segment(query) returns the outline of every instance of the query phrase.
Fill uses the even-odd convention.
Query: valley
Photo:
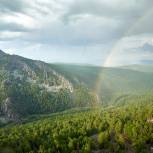
[[[4,153],[60,153],[135,153],[151,153],[153,142],[153,126],[152,122],[153,114],[153,75],[151,67],[148,67],[147,72],[142,70],[144,66],[139,65],[139,69],[135,70],[132,66],[124,68],[116,67],[100,67],[88,65],[51,64],[40,61],[32,60],[14,55],[10,55],[0,51],[0,150]],[[96,86],[98,83],[98,92]]]

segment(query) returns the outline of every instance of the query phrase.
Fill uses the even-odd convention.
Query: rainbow
[[[153,8],[152,8],[148,10],[144,15],[140,17],[132,24],[131,25],[128,29],[128,31],[124,32],[122,38],[120,39],[115,43],[114,44],[110,51],[110,54],[106,57],[105,62],[101,65],[104,67],[111,67],[113,64],[113,60],[116,55],[117,55],[118,51],[118,47],[120,44],[123,38],[127,37],[132,33],[142,28],[139,27],[144,24],[147,21],[145,20],[151,19],[151,18],[153,14]],[[100,93],[102,92],[100,92],[103,80],[104,70],[102,69],[98,77],[95,85],[95,89],[94,91],[98,96]]]

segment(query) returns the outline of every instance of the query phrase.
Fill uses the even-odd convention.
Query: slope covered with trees
[[[51,65],[55,70],[59,72],[67,78],[72,82],[75,87],[79,84],[81,84],[89,89],[94,92],[96,91],[97,85],[99,86],[98,90],[99,90],[97,94],[98,94],[99,100],[103,103],[107,104],[111,102],[116,98],[124,95],[128,95],[135,94],[140,95],[145,94],[151,91],[153,91],[153,73],[143,72],[125,69],[123,68],[112,68],[104,67],[75,65],[57,64],[55,65],[51,64]]]
[[[152,153],[153,137],[153,124],[152,120],[153,116],[153,95],[147,96],[133,96],[129,99],[124,99],[118,106],[110,108],[104,109],[93,109],[88,111],[70,114],[57,115],[51,118],[43,118],[37,121],[23,125],[18,125],[4,128],[0,130],[0,150],[5,151],[19,153],[79,153],[92,153],[96,152],[111,153],[129,153]],[[123,101],[127,101],[123,105]],[[133,105],[133,100],[135,102]]]

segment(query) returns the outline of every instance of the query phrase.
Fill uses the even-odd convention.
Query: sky
[[[108,66],[114,66],[134,64],[153,64],[153,0],[78,0],[10,0],[0,0],[0,49],[10,54],[15,54],[29,58],[40,60],[51,63],[71,63],[88,64]]]

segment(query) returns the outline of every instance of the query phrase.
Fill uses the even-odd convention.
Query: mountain
[[[0,52],[0,56],[4,56],[5,54],[1,49]]]
[[[101,95],[105,96],[105,94],[112,93],[112,94],[121,93],[127,94],[128,93],[132,93],[137,92],[135,93],[142,92],[140,93],[147,92],[153,89],[153,73],[148,73],[141,71],[136,71],[131,69],[117,67],[115,68],[100,67],[92,66],[88,66],[68,65],[63,65],[58,64],[60,65],[52,65],[53,68],[60,73],[73,83],[74,86],[78,84],[79,83],[84,85],[93,90],[95,89],[95,85],[98,83],[99,86],[101,91],[100,92]]]
[[[63,88],[71,90],[73,90],[73,88],[69,81],[64,78],[54,70],[47,64],[43,62],[39,61],[30,60],[16,55],[8,55],[1,51],[0,55],[1,55],[0,65],[1,71],[1,75],[5,76],[6,78],[5,82],[9,81],[7,79],[23,80],[30,83],[35,84],[39,84],[40,87],[45,88],[53,92],[57,92],[59,90]]]
[[[136,65],[129,65],[120,67],[120,68],[132,70],[142,72],[146,72],[153,73],[153,64],[149,64],[141,65],[134,64]]]
[[[9,55],[0,50],[0,118],[6,118],[10,120],[15,120],[17,121],[26,116],[36,114],[41,114],[57,112],[65,110],[74,107],[89,107],[94,106],[97,104],[101,104],[107,105],[111,103],[111,102],[115,102],[117,98],[131,94],[144,94],[153,91],[153,73],[149,73],[122,68],[110,68],[91,66],[59,64],[50,64],[40,61],[27,59],[16,55]]]
[[[61,102],[61,95],[64,94],[66,99],[70,98],[70,93],[73,92],[73,87],[71,83],[61,75],[58,73],[47,64],[43,62],[39,61],[30,60],[19,56],[6,54],[0,50],[0,107],[0,114],[8,117],[13,119],[19,117],[17,116],[37,113],[52,112],[64,109],[69,104],[65,104],[64,99]]]
[[[0,51],[0,117],[2,116],[9,119],[13,120],[17,120],[28,115],[36,114],[51,113],[61,111],[69,108],[76,107],[90,106],[92,103],[96,101],[96,96],[92,93],[86,88],[78,84],[78,86],[74,88],[73,83],[59,71],[59,72],[51,65],[41,61],[27,59],[20,56],[6,54],[2,51]]]

